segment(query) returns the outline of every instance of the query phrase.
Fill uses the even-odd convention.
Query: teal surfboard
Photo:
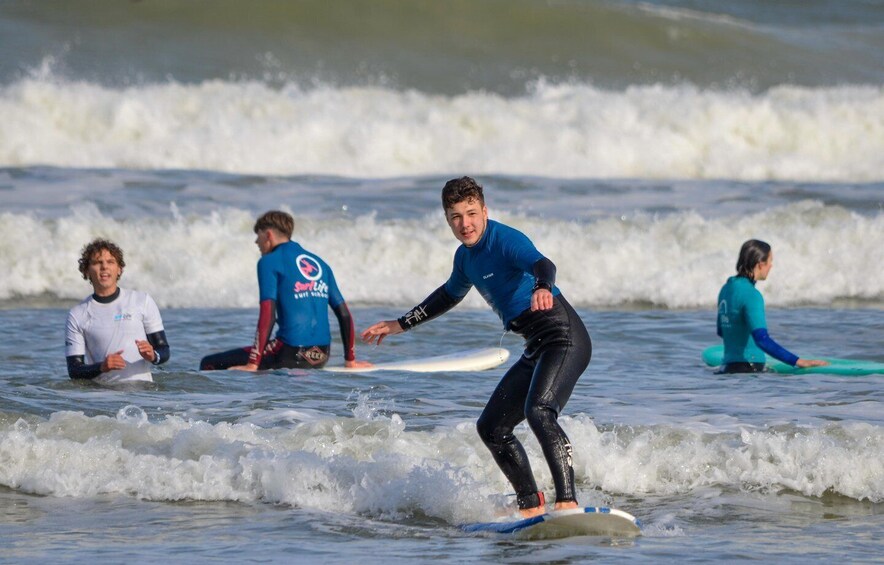
[[[884,374],[884,363],[871,361],[812,357],[816,359],[823,359],[829,362],[828,366],[806,368],[802,369],[783,363],[767,355],[766,362],[766,369],[772,372],[783,374],[831,374],[847,376],[865,376],[879,374]],[[722,364],[724,345],[715,345],[705,349],[702,354],[702,359],[707,365],[717,367]]]

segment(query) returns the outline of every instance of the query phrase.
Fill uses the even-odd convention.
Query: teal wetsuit
[[[734,276],[729,278],[719,293],[718,303],[717,329],[724,342],[723,364],[764,364],[766,360],[765,353],[794,366],[798,357],[781,347],[768,335],[765,315],[764,300],[761,294],[755,287],[754,282],[744,276]]]

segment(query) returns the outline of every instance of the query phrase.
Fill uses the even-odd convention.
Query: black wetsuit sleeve
[[[68,374],[71,379],[93,379],[101,375],[101,362],[87,365],[85,365],[85,355],[73,355],[66,357]]]
[[[352,316],[345,302],[332,308],[338,320],[340,328],[341,336],[344,347],[344,356],[346,361],[350,361],[355,360],[355,328]]]
[[[443,285],[430,294],[423,302],[398,319],[399,324],[403,330],[408,330],[418,325],[433,319],[443,314],[452,308],[460,302],[463,298],[456,298],[447,293]]]
[[[157,365],[163,364],[170,359],[170,347],[167,341],[164,330],[159,331],[147,335],[147,340],[153,347],[155,351],[160,357],[152,364]]]
[[[543,257],[535,262],[533,266],[533,274],[536,280],[533,291],[543,288],[551,291],[555,284],[556,272],[556,268],[554,264],[550,259]]]

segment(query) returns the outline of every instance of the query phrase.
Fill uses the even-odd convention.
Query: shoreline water
[[[474,426],[484,400],[507,367],[476,373],[415,375],[395,373],[339,376],[277,371],[260,375],[199,373],[195,368],[202,353],[248,342],[256,313],[250,309],[168,309],[163,313],[174,356],[153,385],[115,388],[79,385],[66,379],[59,342],[64,309],[0,311],[0,357],[5,364],[0,399],[0,498],[9,503],[0,515],[0,528],[17,558],[124,556],[152,561],[183,554],[228,560],[242,558],[278,560],[293,553],[335,563],[354,559],[355,545],[393,562],[413,561],[415,552],[448,561],[504,560],[511,553],[571,560],[588,558],[684,559],[701,553],[711,559],[740,559],[747,554],[787,560],[796,555],[824,558],[836,551],[856,562],[873,562],[878,554],[884,487],[875,471],[884,442],[879,377],[851,378],[823,375],[738,377],[714,375],[698,358],[703,346],[715,342],[712,314],[692,311],[580,311],[594,339],[594,356],[561,420],[574,445],[580,502],[626,509],[644,521],[644,536],[631,540],[604,537],[529,543],[464,535],[456,524],[487,518],[488,507],[502,513],[512,502],[503,478],[476,436]],[[785,344],[852,357],[873,357],[884,322],[881,310],[788,309],[770,311],[772,330]],[[358,356],[378,361],[453,351],[482,342],[519,352],[519,338],[503,334],[493,313],[457,308],[439,320],[376,348],[359,347]],[[529,430],[521,426],[516,433],[523,439],[543,489],[551,479]],[[398,308],[354,308],[357,325],[397,314]],[[77,526],[84,515],[91,518],[88,529]],[[15,330],[28,320],[31,335]]]

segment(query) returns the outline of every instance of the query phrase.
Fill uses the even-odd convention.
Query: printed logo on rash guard
[[[296,263],[300,272],[309,282],[305,282],[297,281],[294,286],[294,294],[295,298],[322,298],[327,299],[329,287],[324,281],[320,280],[322,274],[322,267],[316,259],[303,253],[296,258]]]
[[[132,314],[130,313],[119,313],[114,316],[114,321],[117,322],[124,321],[128,321],[132,319]]]
[[[301,274],[309,281],[315,281],[321,278],[322,274],[322,267],[316,259],[303,253],[296,258],[296,263]]]
[[[719,312],[721,323],[725,325],[729,325],[730,323],[729,317],[727,314],[727,304],[726,300],[722,300],[719,304],[718,310]]]

